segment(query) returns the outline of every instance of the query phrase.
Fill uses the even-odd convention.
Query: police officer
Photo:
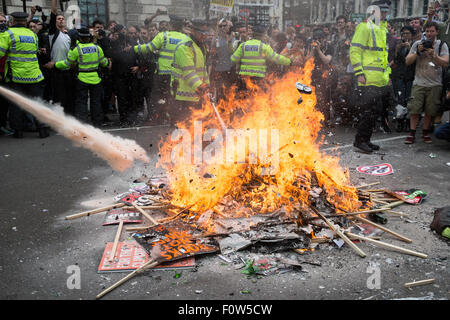
[[[240,63],[239,77],[250,77],[255,81],[261,83],[266,75],[267,67],[267,59],[279,65],[291,65],[291,61],[290,59],[275,52],[271,47],[271,46],[263,42],[262,39],[266,31],[264,26],[260,25],[253,26],[253,39],[242,42],[230,58],[233,63]],[[241,84],[246,85],[243,81]],[[245,90],[245,87],[241,88]]]
[[[88,28],[82,28],[78,30],[78,42],[74,48],[70,50],[66,59],[57,62],[53,65],[59,69],[67,69],[73,66],[78,66],[78,71],[75,106],[75,116],[84,122],[88,122],[88,111],[87,104],[89,95],[90,101],[90,107],[93,125],[97,127],[101,126],[104,118],[101,99],[102,93],[101,79],[98,73],[100,67],[111,67],[109,60],[105,57],[102,48],[93,42],[93,38],[90,33]]]
[[[171,120],[172,124],[184,118],[190,107],[201,108],[201,98],[204,97],[209,90],[209,79],[206,66],[206,48],[205,44],[209,31],[207,22],[203,20],[192,20],[191,35],[186,40],[178,44],[175,49],[172,73],[172,91],[175,96],[175,107],[171,115]]]
[[[9,29],[0,34],[0,57],[6,55],[7,59],[5,71],[6,82],[9,82],[12,89],[27,96],[42,98],[43,92],[43,87],[40,82],[45,79],[39,67],[37,53],[39,48],[37,35],[32,31],[26,27],[28,14],[24,12],[15,12],[10,15],[14,19]],[[29,117],[34,120],[38,129],[40,138],[45,138],[49,136],[48,127],[40,123],[17,106],[11,104],[10,109],[10,123],[11,127],[14,131],[14,138],[23,138],[24,121]]]
[[[172,31],[166,31],[158,33],[150,42],[144,45],[137,45],[133,47],[136,54],[154,53],[159,55],[157,63],[157,73],[153,78],[152,99],[153,107],[161,110],[154,110],[154,112],[159,113],[163,112],[165,113],[170,112],[169,106],[172,63],[174,59],[174,54],[176,46],[183,41],[187,40],[188,36],[182,32],[184,22],[182,18],[176,16],[170,15]],[[157,108],[158,105],[161,108]]]
[[[369,20],[358,25],[355,31],[350,48],[350,58],[357,81],[360,94],[359,107],[361,113],[354,142],[354,146],[360,151],[367,153],[371,153],[375,150],[379,150],[380,146],[371,143],[370,141],[376,121],[377,117],[380,116],[383,109],[383,105],[382,101],[391,101],[391,92],[389,88],[389,77],[391,70],[388,61],[387,24],[386,17],[389,11],[390,1],[383,0],[372,3],[380,8],[381,15],[379,25],[376,24],[378,17],[375,17],[375,21]]]

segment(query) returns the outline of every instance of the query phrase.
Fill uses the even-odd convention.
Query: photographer
[[[311,46],[310,56],[314,56],[315,64],[311,76],[312,84],[316,89],[317,103],[318,109],[324,114],[324,125],[330,125],[330,90],[329,86],[330,74],[331,69],[330,64],[332,60],[332,48],[326,40],[326,36],[321,29],[316,29],[313,33],[313,40]]]
[[[442,85],[443,81],[442,77],[443,69],[448,66],[449,58],[449,51],[446,43],[441,43],[441,40],[436,40],[439,33],[439,26],[435,23],[429,23],[426,27],[426,40],[415,41],[406,59],[406,65],[410,65],[416,62],[415,76],[412,89],[411,98],[408,104],[408,108],[410,113],[410,133],[404,142],[411,145],[415,140],[415,134],[421,113],[425,111],[422,139],[425,143],[432,143],[431,136],[430,138],[432,118],[438,114],[441,101]]]
[[[212,84],[216,91],[216,95],[217,101],[225,98],[225,88],[229,88],[235,81],[235,72],[233,72],[233,65],[230,58],[233,52],[232,49],[232,32],[230,24],[231,22],[221,18],[218,25],[218,34],[214,38],[211,45],[212,50],[211,51],[212,70],[211,75]]]

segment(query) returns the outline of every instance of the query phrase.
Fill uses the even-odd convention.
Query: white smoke
[[[113,169],[122,172],[131,167],[136,159],[148,163],[149,161],[146,151],[133,140],[125,139],[113,136],[100,130],[90,125],[82,123],[73,117],[66,115],[61,107],[53,106],[50,108],[46,106],[41,102],[24,97],[19,94],[0,86],[0,93],[21,108],[35,116],[40,121],[47,124],[59,133],[74,142],[76,146],[91,150],[94,153],[99,157],[107,161]]]

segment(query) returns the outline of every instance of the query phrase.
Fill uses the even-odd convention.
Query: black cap
[[[203,28],[208,27],[209,25],[208,21],[200,19],[196,19],[191,21],[194,29]]]
[[[387,0],[380,0],[372,3],[371,5],[375,5],[379,6],[381,11],[389,11],[389,8],[391,4],[391,1]]]
[[[91,36],[90,32],[88,28],[83,27],[77,30],[78,32],[78,36],[83,37],[89,37]]]
[[[29,15],[28,13],[24,12],[14,12],[9,15],[11,16],[16,20],[24,20],[26,21]]]
[[[267,28],[262,25],[256,25],[252,27],[252,29],[253,33],[258,34],[264,34],[266,30],[266,29]]]
[[[173,22],[180,22],[180,23],[184,22],[184,18],[181,17],[176,15],[169,14],[168,16],[170,20],[171,24]]]

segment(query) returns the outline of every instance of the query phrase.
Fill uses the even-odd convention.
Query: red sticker
[[[389,164],[378,164],[380,165],[366,166],[358,167],[357,170],[358,172],[371,175],[378,176],[383,176],[391,174],[394,172],[393,167]]]

